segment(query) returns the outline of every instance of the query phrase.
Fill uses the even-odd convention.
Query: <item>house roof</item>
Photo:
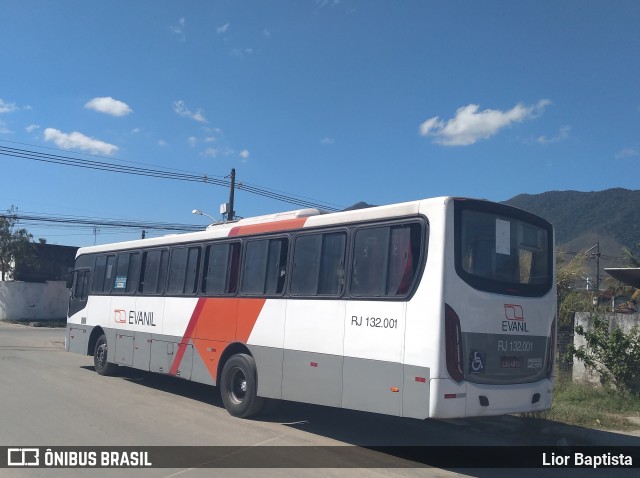
[[[626,284],[636,288],[640,288],[640,268],[606,268],[603,270],[616,279]]]

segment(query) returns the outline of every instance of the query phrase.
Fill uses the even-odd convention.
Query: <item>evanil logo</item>
[[[529,332],[526,321],[525,322],[524,312],[522,306],[517,304],[504,304],[505,318],[507,319],[502,321],[502,331],[507,332]]]

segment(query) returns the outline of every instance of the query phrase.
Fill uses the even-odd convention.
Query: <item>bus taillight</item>
[[[445,331],[446,353],[446,359],[447,369],[450,375],[454,380],[459,382],[463,380],[464,376],[463,369],[463,360],[462,337],[459,318],[455,311],[447,304],[445,304]]]

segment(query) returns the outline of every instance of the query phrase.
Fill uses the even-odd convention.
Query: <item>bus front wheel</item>
[[[94,366],[95,370],[98,374],[106,376],[114,374],[118,365],[111,363],[107,362],[108,353],[107,340],[104,334],[97,339],[94,351]]]
[[[222,371],[220,389],[222,400],[227,411],[233,416],[243,418],[248,418],[257,415],[263,407],[264,401],[262,398],[257,396],[257,377],[255,361],[250,355],[242,354],[237,354],[230,357],[225,364]]]

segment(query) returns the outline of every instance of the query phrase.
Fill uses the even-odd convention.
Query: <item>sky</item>
[[[640,146],[640,2],[633,0],[500,1],[264,0],[167,1],[3,0],[0,33],[0,147],[91,161],[223,179],[234,167],[238,182],[343,209],[359,201],[380,205],[438,196],[461,196],[503,201],[522,193],[534,194],[552,190],[594,191],[617,187],[637,189]],[[228,200],[229,189],[209,183],[176,181],[53,164],[8,154],[0,152],[0,211],[15,206],[20,213],[208,225],[209,219],[190,214],[196,208],[220,220],[219,206]],[[141,232],[24,223],[34,236],[52,243],[79,246],[139,238]],[[239,189],[234,197],[237,215],[246,217],[300,208]]]

